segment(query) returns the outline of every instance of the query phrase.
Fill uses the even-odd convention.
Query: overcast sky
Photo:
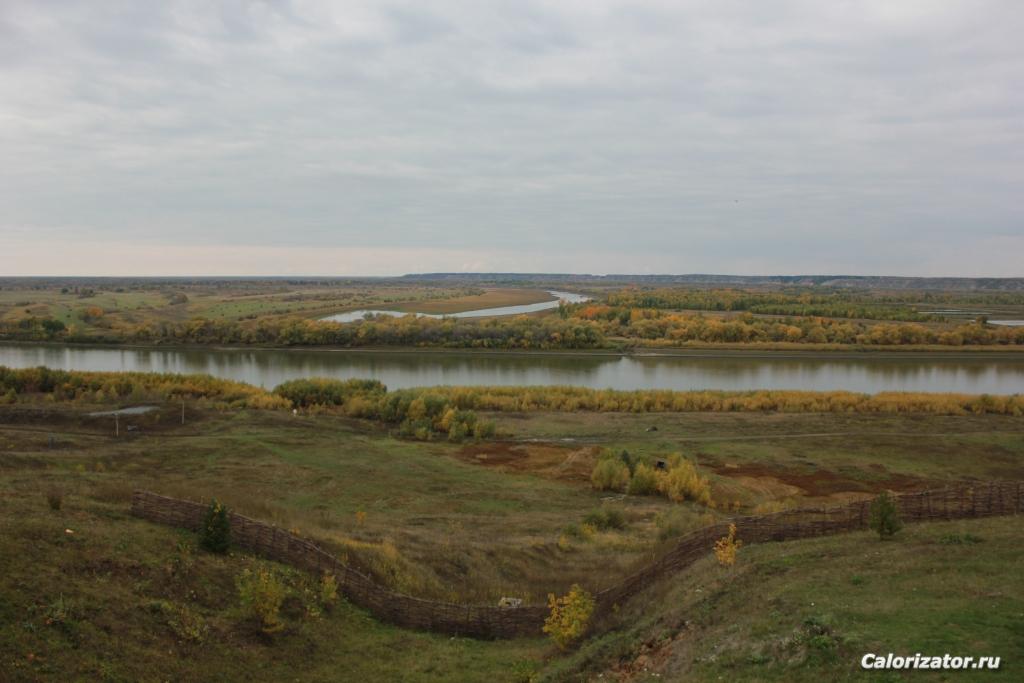
[[[606,2],[599,0],[536,2],[61,2],[0,0],[0,274],[391,274],[438,271],[797,274],[802,273],[1024,276],[1024,2],[1008,1]]]

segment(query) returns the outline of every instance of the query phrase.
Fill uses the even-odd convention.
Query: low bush
[[[284,625],[280,617],[280,610],[287,593],[286,585],[274,572],[266,568],[261,568],[254,571],[246,568],[236,579],[236,585],[242,604],[248,612],[259,624],[262,631],[269,634],[282,630]]]
[[[338,600],[338,585],[334,574],[324,573],[319,584],[319,599],[320,603],[324,608],[329,609]]]
[[[323,378],[308,378],[287,381],[276,387],[274,393],[288,400],[297,407],[305,407],[313,405],[331,405],[340,406],[357,397],[364,398],[368,395],[384,395],[387,391],[387,387],[377,380],[356,379],[338,380]]]
[[[658,540],[663,541],[680,536],[685,533],[698,527],[699,525],[687,510],[673,507],[656,515],[654,522],[658,532]]]
[[[543,627],[543,632],[547,633],[560,649],[565,649],[584,635],[588,629],[595,607],[595,602],[592,596],[578,585],[574,584],[565,596],[558,598],[553,594],[549,594],[548,599],[550,613]]]
[[[606,530],[613,529],[617,530],[625,528],[627,524],[624,512],[620,509],[616,508],[603,508],[588,513],[583,519],[583,524],[591,526],[599,530]]]
[[[625,491],[630,481],[630,474],[628,466],[617,458],[605,458],[598,461],[592,472],[591,479],[592,485],[596,490]]]
[[[736,539],[737,530],[735,524],[730,524],[728,534],[717,541],[714,546],[714,553],[720,565],[728,567],[734,565],[736,560],[738,551],[742,544],[741,540]]]
[[[226,553],[230,545],[230,523],[227,508],[214,499],[208,508],[202,521],[199,540],[200,546],[211,552],[221,554]]]
[[[675,464],[666,472],[658,473],[657,489],[673,502],[681,502],[689,500],[705,505],[710,505],[712,501],[710,483],[708,479],[700,475],[696,467],[691,461],[674,456]]]
[[[628,486],[627,491],[630,495],[649,495],[657,492],[658,479],[655,469],[645,464],[641,463],[636,466],[634,470]]]
[[[895,501],[887,492],[883,491],[878,496],[871,504],[869,514],[869,528],[878,533],[880,539],[892,538],[902,527],[902,523],[899,517]]]
[[[155,600],[148,604],[149,610],[163,617],[167,626],[180,641],[201,644],[209,634],[209,628],[204,618],[186,605],[178,606],[164,600]]]

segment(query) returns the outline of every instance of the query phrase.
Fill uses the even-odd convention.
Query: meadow
[[[543,638],[491,643],[410,632],[383,625],[342,600],[331,606],[315,604],[315,579],[244,553],[213,557],[197,548],[194,535],[130,518],[127,501],[135,488],[205,502],[215,497],[236,511],[310,537],[383,584],[420,597],[492,605],[504,596],[542,603],[548,593],[564,594],[574,582],[596,592],[659,556],[677,535],[731,515],[872,498],[881,490],[912,491],[971,481],[1024,478],[1024,433],[1019,416],[991,411],[822,412],[806,401],[790,413],[752,404],[741,411],[634,412],[556,409],[533,403],[478,408],[477,419],[494,423],[494,433],[486,438],[438,433],[405,436],[398,423],[345,408],[381,391],[371,385],[315,384],[317,399],[301,382],[276,395],[244,385],[194,377],[32,371],[5,374],[5,385],[19,390],[0,411],[0,495],[3,507],[1,664],[12,680],[47,680],[56,676],[141,681],[154,669],[194,680],[243,676],[266,681],[287,670],[309,680],[398,676],[411,680],[585,680],[598,674],[641,676],[644,668],[711,681],[723,675],[782,681],[855,671],[850,662],[855,649],[876,643],[927,644],[943,628],[942,647],[967,648],[984,641],[997,653],[1012,654],[1013,637],[1007,626],[1023,595],[1006,570],[1019,560],[1016,526],[1003,519],[920,526],[883,545],[866,534],[745,548],[735,570],[723,571],[710,561],[625,605],[621,622],[601,625],[592,638],[564,653]],[[682,455],[710,483],[711,503],[595,489],[591,478],[597,463],[624,455],[641,464]],[[895,563],[932,593],[954,571],[982,594],[998,593],[981,620],[966,601],[941,601],[941,609],[901,597],[900,630],[884,618],[891,606],[885,563]],[[246,618],[233,583],[246,568],[271,567],[289,585],[282,633],[264,634]],[[158,409],[118,420],[89,413],[138,402]],[[407,416],[443,390],[396,392]],[[969,533],[985,540],[966,549],[938,544],[949,533]],[[436,413],[473,398],[473,391],[453,389]],[[880,596],[851,611],[847,602],[864,593],[864,584],[875,587]],[[824,589],[836,566],[858,578]],[[970,620],[971,628],[947,633],[950,613]],[[829,628],[820,653],[804,641]],[[951,568],[949,552],[971,557]],[[117,643],[121,657],[101,657]]]

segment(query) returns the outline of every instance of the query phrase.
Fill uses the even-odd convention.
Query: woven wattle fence
[[[538,635],[549,610],[543,604],[506,608],[489,605],[463,605],[422,599],[389,590],[316,545],[285,530],[230,512],[231,543],[274,560],[317,573],[333,573],[340,589],[352,603],[367,610],[381,620],[412,629],[485,638],[509,638]],[[996,482],[898,495],[896,501],[901,520],[906,523],[1020,514],[1024,497],[1024,482]],[[730,521],[737,525],[737,537],[747,544],[798,539],[867,529],[870,500],[837,507],[790,510],[766,515],[738,517]],[[611,610],[666,575],[678,571],[711,554],[714,542],[728,533],[729,520],[688,533],[680,538],[671,550],[657,560],[613,586],[595,594],[598,615]],[[163,496],[145,491],[134,492],[131,511],[135,516],[170,526],[198,530],[207,508],[205,504]]]
[[[412,629],[486,638],[509,638],[541,635],[540,629],[548,610],[542,606],[511,608],[447,603],[422,599],[392,591],[374,582],[371,578],[348,566],[315,544],[282,529],[262,523],[237,513],[229,512],[232,544],[280,562],[319,573],[326,572],[334,575],[339,589],[352,603],[369,611],[381,620]],[[198,530],[209,505],[164,496],[144,491],[135,491],[132,500],[132,513],[136,516],[171,526]]]

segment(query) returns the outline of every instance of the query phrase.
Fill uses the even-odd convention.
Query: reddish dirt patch
[[[731,478],[742,478],[773,479],[785,485],[799,488],[807,497],[834,497],[838,494],[858,493],[863,494],[875,494],[884,490],[903,491],[921,490],[929,486],[928,480],[907,475],[889,473],[884,466],[876,464],[869,466],[872,473],[871,477],[864,479],[850,477],[833,471],[821,469],[808,472],[790,468],[781,468],[753,463],[738,465],[720,465],[712,467],[717,474]]]
[[[467,445],[455,453],[455,457],[463,461],[512,472],[533,474],[563,481],[589,485],[591,472],[601,448],[593,446],[566,446],[544,443],[489,442]]]

